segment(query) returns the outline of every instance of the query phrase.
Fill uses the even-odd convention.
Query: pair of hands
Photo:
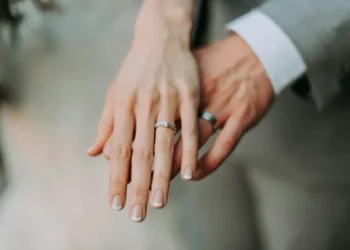
[[[139,222],[146,218],[148,198],[154,208],[163,208],[168,200],[168,192],[171,179],[180,172],[184,180],[200,180],[216,170],[232,151],[244,133],[264,115],[273,97],[273,89],[263,68],[256,56],[239,36],[232,34],[226,39],[215,43],[192,53],[189,48],[189,39],[178,30],[171,29],[160,20],[153,20],[158,26],[151,30],[147,30],[149,34],[140,33],[136,35],[133,45],[108,93],[107,100],[99,124],[95,144],[87,151],[92,157],[103,153],[110,163],[109,200],[113,209],[120,210],[125,206],[127,186],[131,180],[130,208],[129,212],[131,220]],[[154,129],[155,123],[165,120],[181,125],[181,139],[175,143],[173,129],[161,127]],[[198,161],[198,151],[213,134],[215,129],[223,128],[210,150]],[[217,124],[214,129],[211,124],[197,117],[199,108],[208,111],[217,118]],[[149,197],[150,186],[152,191]]]

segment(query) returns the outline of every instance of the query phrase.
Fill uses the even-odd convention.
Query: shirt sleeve
[[[265,14],[257,10],[252,10],[246,14],[228,23],[226,28],[236,33],[241,36],[255,53],[261,62],[273,86],[276,95],[283,91],[283,89],[292,83],[306,72],[307,68],[305,63],[298,50],[289,37],[276,23]]]

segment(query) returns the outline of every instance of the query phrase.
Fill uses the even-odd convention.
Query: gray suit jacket
[[[271,17],[291,38],[299,50],[308,68],[307,75],[310,85],[310,92],[315,102],[319,108],[323,108],[339,94],[343,88],[341,83],[346,74],[350,72],[350,0],[344,0],[271,0],[261,5],[259,9]]]

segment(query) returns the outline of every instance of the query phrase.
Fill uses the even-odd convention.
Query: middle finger
[[[155,117],[151,112],[143,113],[137,118],[136,125],[136,132],[133,151],[132,160],[131,188],[130,215],[131,219],[136,222],[140,222],[144,220],[146,216],[147,208],[147,203],[149,194],[149,190],[151,179],[151,174],[153,159],[154,137],[154,127]]]

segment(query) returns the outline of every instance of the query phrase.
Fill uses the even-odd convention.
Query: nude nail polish
[[[120,195],[115,195],[113,198],[112,204],[112,208],[113,210],[117,210],[117,211],[122,209],[122,201]]]
[[[183,178],[186,180],[188,180],[192,179],[192,170],[190,166],[188,165],[185,169]]]
[[[88,148],[86,152],[88,154],[90,154],[92,151],[93,150],[93,146],[92,146]]]
[[[131,216],[130,216],[132,220],[136,222],[140,222],[142,220],[143,216],[142,207],[140,205],[136,204],[135,206],[134,204],[132,211]]]
[[[163,191],[160,189],[156,191],[154,195],[153,202],[153,206],[156,207],[162,207],[164,202],[164,200]]]

